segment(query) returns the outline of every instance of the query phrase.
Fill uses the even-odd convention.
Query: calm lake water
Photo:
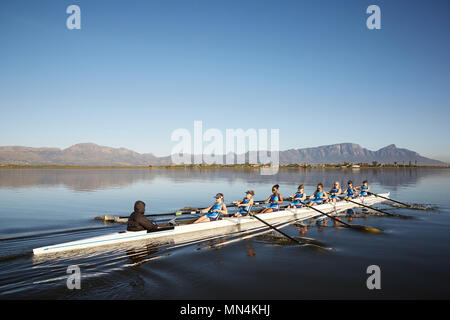
[[[239,299],[368,298],[450,298],[450,169],[306,170],[284,170],[273,176],[262,176],[256,171],[229,170],[87,169],[47,169],[0,169],[0,299],[22,298],[43,299]],[[359,185],[363,179],[368,179],[374,192],[390,192],[393,199],[435,207],[428,211],[399,208],[383,203],[376,206],[393,213],[414,216],[410,220],[367,214],[362,210],[351,222],[383,229],[383,234],[375,235],[340,228],[311,226],[305,235],[325,243],[331,250],[318,250],[314,247],[294,245],[275,233],[243,239],[239,236],[225,236],[204,240],[156,245],[149,242],[136,242],[123,246],[114,246],[86,252],[78,251],[53,258],[33,257],[32,248],[124,230],[126,226],[95,221],[93,217],[106,214],[129,215],[136,199],[147,202],[147,213],[172,212],[185,206],[202,207],[212,204],[214,195],[219,191],[225,195],[226,203],[242,198],[246,189],[254,189],[257,201],[268,196],[274,183],[279,183],[281,195],[293,194],[300,183],[305,183],[307,193],[311,195],[317,182],[322,182],[328,191],[335,179],[345,183],[349,178]],[[82,273],[81,290],[69,290],[66,285],[68,265],[79,265]],[[378,265],[381,269],[381,290],[368,290],[366,284],[368,265]],[[282,230],[292,236],[301,236],[298,229],[288,225]]]

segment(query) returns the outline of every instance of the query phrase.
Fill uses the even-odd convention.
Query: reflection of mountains
[[[45,186],[49,187],[54,186],[64,186],[77,191],[92,191],[102,189],[124,187],[142,180],[150,180],[154,179],[155,175],[151,174],[149,170],[144,170],[122,169],[118,170],[110,169],[10,169],[0,170],[0,188],[13,188],[34,187]]]
[[[0,188],[17,188],[47,186],[64,186],[77,191],[92,191],[102,189],[124,187],[142,181],[151,181],[157,178],[167,179],[176,183],[203,181],[234,182],[243,181],[247,184],[290,184],[296,185],[300,183],[311,185],[321,182],[328,188],[335,180],[345,183],[350,179],[359,184],[362,180],[367,179],[372,183],[376,183],[386,187],[394,187],[415,184],[422,178],[427,176],[447,174],[447,169],[378,169],[344,170],[319,169],[307,170],[303,169],[297,170],[280,170],[277,175],[269,176],[260,175],[258,170],[240,170],[224,169],[220,170],[178,169],[1,169],[0,174]]]

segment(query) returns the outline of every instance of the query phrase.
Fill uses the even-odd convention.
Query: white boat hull
[[[149,233],[145,231],[131,232],[125,231],[97,237],[48,246],[33,249],[33,254],[38,255],[90,248],[142,240],[171,238],[179,235],[192,233],[212,230],[217,231],[217,234],[244,231],[250,230],[254,228],[260,228],[263,224],[253,217],[247,216],[248,217],[231,218],[227,218],[217,221],[177,226],[173,229]],[[292,209],[257,215],[262,219],[271,224],[277,224],[292,221],[302,221],[320,216],[321,214],[309,208],[305,207],[303,208]],[[334,204],[323,204],[314,207],[326,213],[336,212],[357,207],[353,202],[341,201]],[[381,197],[369,196],[367,197],[359,198],[352,200],[368,205],[384,201]],[[389,193],[379,194],[385,197],[389,197]]]

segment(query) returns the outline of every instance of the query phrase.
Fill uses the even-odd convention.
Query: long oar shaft
[[[302,204],[314,210],[319,213],[328,217],[335,221],[343,224],[349,227],[351,227],[353,226],[340,220],[322,211],[317,209],[310,205],[302,201],[298,201]]]
[[[375,211],[383,214],[388,216],[401,218],[404,219],[414,219],[414,217],[406,215],[397,214],[393,214],[367,205],[361,204],[363,203],[356,202],[346,198],[342,198],[347,201],[358,205]]]
[[[154,214],[150,214],[144,215],[147,217],[169,216],[177,215],[175,216],[184,215],[189,215],[198,213],[198,211],[191,210],[193,211],[185,212],[187,211],[182,211],[167,213]],[[115,221],[118,219],[126,219],[130,217],[128,216],[121,216],[109,215],[106,215],[102,216],[98,216],[94,218],[95,220],[110,221]]]
[[[373,195],[377,197],[379,197],[383,199],[385,199],[392,202],[400,204],[406,207],[411,208],[412,206],[402,202],[392,199],[382,196],[381,195],[369,192],[368,193],[369,195]]]
[[[205,208],[186,207],[181,210],[197,210],[199,211]],[[255,199],[254,204],[254,206],[257,206],[264,202],[266,200],[262,200],[256,201]],[[230,203],[225,205],[228,207],[237,207],[238,205],[239,204]]]
[[[380,210],[371,206],[365,205],[361,203],[350,200],[351,199],[344,198],[344,200],[358,205],[384,214],[391,216],[397,216],[391,213]]]
[[[264,202],[266,200],[254,200],[254,204],[259,204]],[[236,204],[234,204],[232,203],[226,206],[233,207],[238,205]]]
[[[183,211],[168,213],[152,214],[144,215],[147,217],[154,217],[163,216],[180,215],[189,215],[193,214],[198,213],[198,211],[192,210],[193,211],[185,212],[187,211]],[[122,218],[127,218],[130,216],[126,216],[124,217],[119,217]]]
[[[250,215],[258,220],[269,227],[283,235],[291,240],[300,244],[301,246],[302,244],[302,243],[296,239],[288,235],[277,228],[268,223],[253,213],[250,213]]]
[[[381,233],[381,230],[380,230],[376,228],[359,225],[355,225],[346,223],[329,215],[322,211],[317,209],[310,205],[305,203],[301,201],[299,202],[310,208],[334,220],[335,221],[355,230],[373,233]]]

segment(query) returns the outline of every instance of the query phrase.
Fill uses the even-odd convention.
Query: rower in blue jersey
[[[353,198],[357,197],[357,192],[356,188],[353,187],[353,184],[351,180],[347,182],[349,183],[348,184],[347,188],[345,192],[346,193],[345,198]]]
[[[319,183],[315,192],[312,196],[309,197],[310,201],[310,205],[314,205],[321,204],[325,201],[326,201],[328,197],[326,192],[324,191],[323,190],[323,184],[321,183]]]
[[[267,204],[267,207],[260,212],[262,213],[266,213],[275,212],[279,210],[279,205],[283,203],[283,199],[281,194],[278,192],[279,186],[278,184],[272,187],[272,193],[267,200],[264,201],[264,204]]]
[[[293,199],[293,200],[288,207],[289,208],[299,208],[303,206],[300,202],[300,201],[304,201],[306,199],[306,195],[304,191],[304,184],[301,184],[298,188],[297,192],[293,195],[289,197]]]
[[[193,223],[198,223],[218,220],[221,215],[223,214],[227,214],[228,213],[227,208],[224,202],[223,195],[222,193],[218,193],[215,197],[216,201],[214,204],[205,209],[201,210],[201,213],[207,213],[199,218]]]
[[[328,202],[336,202],[341,199],[338,197],[342,192],[342,190],[339,181],[335,181],[334,183],[333,190],[332,188],[329,192],[329,195]]]
[[[235,217],[245,216],[248,215],[253,205],[254,201],[253,197],[254,195],[254,191],[252,190],[248,190],[244,199],[240,201],[233,201],[232,203],[236,205],[239,211],[235,213],[234,216]]]
[[[355,188],[360,190],[359,195],[360,196],[368,196],[368,192],[370,191],[370,186],[368,186],[368,181],[366,180],[364,180],[361,186]]]

